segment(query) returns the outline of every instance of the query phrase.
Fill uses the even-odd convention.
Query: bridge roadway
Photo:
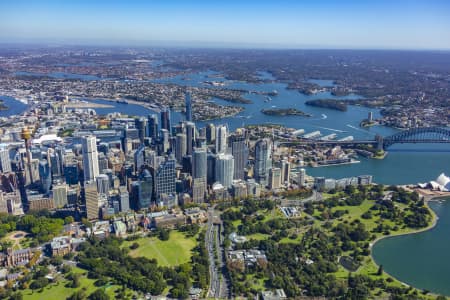
[[[346,146],[355,145],[368,144],[377,145],[378,142],[374,140],[354,140],[350,141],[328,140],[299,140],[297,141],[279,141],[278,144],[279,145],[321,145],[325,146],[329,145],[333,146],[334,145],[341,145]]]

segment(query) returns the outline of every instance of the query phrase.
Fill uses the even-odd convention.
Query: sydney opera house
[[[443,173],[442,173],[433,181],[428,182],[430,183],[419,184],[419,187],[424,188],[429,188],[433,190],[441,191],[446,192],[450,191],[450,177],[447,176]]]

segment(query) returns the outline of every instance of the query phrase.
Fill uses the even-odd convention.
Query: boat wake
[[[324,129],[335,132],[341,133],[345,133],[347,131],[335,129],[319,126],[315,126],[318,128]]]
[[[346,126],[355,130],[363,132],[367,134],[375,134],[368,131],[360,128],[359,128],[349,124],[346,125]]]

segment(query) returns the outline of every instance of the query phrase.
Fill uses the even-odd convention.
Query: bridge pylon
[[[377,142],[376,147],[377,145],[377,150],[384,150],[384,140],[383,136],[382,136],[378,134],[377,134],[375,138],[376,142]]]

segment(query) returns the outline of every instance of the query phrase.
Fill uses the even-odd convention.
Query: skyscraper
[[[96,143],[96,136],[85,136],[82,140],[83,163],[84,171],[84,181],[94,181],[97,176],[99,175],[98,156],[97,148]]]
[[[165,129],[169,131],[170,133],[171,129],[170,111],[170,109],[166,108],[165,108],[161,110],[161,129]]]
[[[234,158],[234,174],[233,179],[244,179],[245,174],[244,170],[247,164],[248,158],[248,148],[246,142],[245,136],[241,133],[242,134],[238,134],[231,136],[230,139],[231,153]]]
[[[191,122],[186,122],[185,127],[186,132],[187,148],[187,153],[188,155],[192,155],[194,146],[195,144],[196,136],[196,132],[195,123]]]
[[[306,172],[304,168],[301,168],[299,171],[298,176],[298,180],[297,178],[298,184],[298,186],[301,187],[305,187],[306,179]]]
[[[230,188],[232,184],[233,180],[234,170],[234,159],[232,155],[230,154],[220,154],[216,156],[215,173],[215,179],[216,181],[221,183],[225,188]]]
[[[263,185],[267,185],[268,178],[269,172],[272,166],[271,153],[271,143],[269,139],[260,139],[255,145],[255,157],[254,172],[254,176],[257,182]]]
[[[207,174],[207,152],[205,148],[195,148],[193,154],[193,159],[192,174],[194,179],[197,178],[205,178],[206,180]]]
[[[216,160],[216,156],[214,153],[208,152],[207,155],[207,183],[208,185],[212,185],[215,181],[215,170]]]
[[[206,190],[206,178],[202,178],[194,178],[192,188],[192,199],[194,203],[203,203],[205,198]]]
[[[187,121],[192,121],[192,102],[190,92],[186,92],[185,94],[186,118]]]
[[[92,182],[85,182],[84,190],[85,198],[86,211],[87,217],[89,220],[98,219],[99,213],[99,199],[97,191],[97,187],[94,181],[90,181]]]
[[[289,161],[284,159],[284,160],[281,161],[281,182],[282,184],[286,183],[289,184],[290,178],[290,165]]]
[[[156,199],[160,200],[159,199],[162,193],[168,195],[176,193],[176,179],[175,162],[175,158],[170,157],[160,164],[155,173],[155,187]]]
[[[120,196],[120,211],[122,212],[126,212],[130,210],[130,207],[129,194],[126,188],[127,187],[122,186],[120,188],[119,186]]]
[[[54,207],[58,208],[63,207],[68,204],[68,199],[67,197],[68,189],[66,184],[57,184],[53,186],[52,191],[53,195],[53,199]]]
[[[147,137],[147,119],[143,118],[145,117],[135,118],[135,126],[138,131],[139,138],[142,144],[144,142],[144,138]]]
[[[110,181],[109,177],[105,174],[101,174],[96,178],[97,186],[97,190],[99,194],[103,194],[107,195],[109,191],[110,187]]]
[[[1,149],[0,150],[0,168],[2,173],[10,172],[12,171],[10,158],[9,154],[9,150],[5,148]]]
[[[160,134],[161,141],[160,139],[161,144],[160,144],[162,148],[160,148],[162,153],[166,153],[169,151],[170,147],[170,135],[169,131],[165,129],[161,129]]]
[[[216,134],[216,129],[214,124],[211,123],[206,126],[206,140],[207,144],[211,144],[215,142]]]
[[[139,178],[138,195],[138,205],[139,209],[146,208],[150,207],[153,194],[153,178],[149,170],[145,169]]]
[[[49,153],[49,159],[51,171],[53,178],[56,178],[61,176],[62,174],[62,166],[60,163],[59,159],[60,159],[58,154],[56,152],[53,152]]]
[[[227,149],[227,128],[225,125],[221,125],[217,127],[216,128],[216,141],[215,139],[216,152],[217,154],[222,153],[226,153]]]
[[[74,162],[69,162],[71,163],[66,163],[64,167],[64,173],[65,179],[67,184],[71,185],[75,185],[78,184],[79,178],[79,172],[78,165]]]
[[[281,169],[279,168],[273,168],[269,170],[269,185],[270,189],[276,189],[280,188],[281,184]]]
[[[139,148],[135,151],[134,156],[135,171],[138,172],[144,164],[145,162],[145,148],[144,144],[141,144]]]
[[[156,140],[158,135],[158,118],[156,114],[153,114],[148,116],[148,136],[152,138],[152,140]]]
[[[39,176],[40,180],[41,190],[44,194],[48,194],[49,193],[52,181],[51,174],[50,166],[46,160],[43,160],[39,161]]]
[[[179,132],[176,136],[176,143],[175,156],[178,162],[178,163],[182,163],[183,156],[185,156],[187,152],[187,147],[186,134],[180,133]]]

